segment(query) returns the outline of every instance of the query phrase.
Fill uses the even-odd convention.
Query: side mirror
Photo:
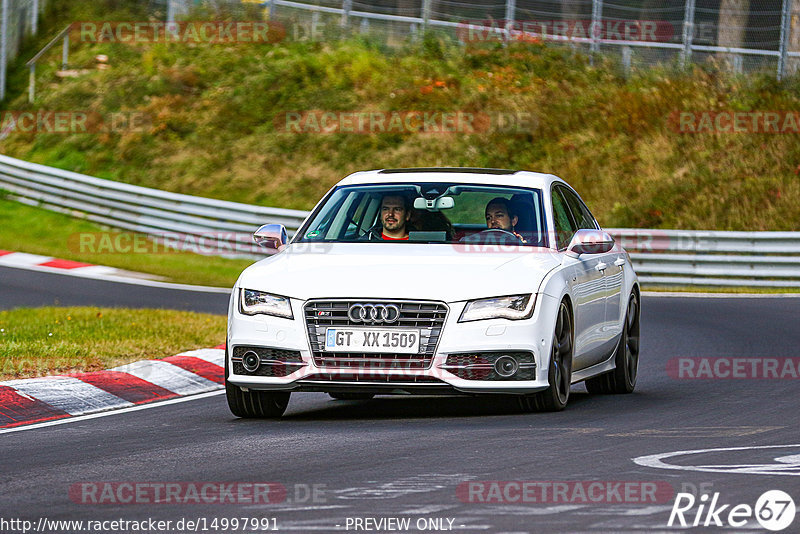
[[[288,242],[288,238],[286,230],[282,224],[268,224],[260,227],[253,235],[254,242],[261,247],[279,250]]]
[[[581,229],[575,233],[567,249],[567,253],[575,258],[583,254],[597,254],[609,252],[613,247],[615,243],[613,238],[609,234],[602,230],[586,229]]]

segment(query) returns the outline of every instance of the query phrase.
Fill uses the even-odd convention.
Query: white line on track
[[[800,458],[800,454],[795,454],[781,458],[775,458],[778,463],[772,464],[730,465],[681,465],[668,463],[663,460],[675,457],[707,453],[754,450],[761,450],[787,448],[800,448],[800,444],[783,445],[748,446],[675,451],[637,457],[631,460],[641,466],[660,469],[737,474],[780,475],[799,476],[800,472],[796,463]]]
[[[676,292],[642,291],[642,296],[653,297],[669,297],[692,298],[744,298],[748,299],[769,298],[800,298],[800,293],[710,293]]]
[[[219,390],[210,392],[173,399],[134,406],[110,411],[71,417],[5,429],[0,430],[0,434],[4,434],[36,429],[70,423],[105,417],[148,409],[167,405],[176,404],[223,394],[225,390]]]

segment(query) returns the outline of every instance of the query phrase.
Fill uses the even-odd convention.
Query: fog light
[[[496,373],[502,377],[507,378],[512,376],[518,372],[519,365],[516,359],[508,355],[504,355],[496,359],[494,366]]]
[[[255,372],[259,368],[260,364],[260,359],[257,353],[253,351],[247,351],[243,356],[242,360],[242,364],[245,370],[249,372]]]

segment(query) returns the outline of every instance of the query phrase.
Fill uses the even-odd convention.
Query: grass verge
[[[171,282],[224,287],[232,287],[241,271],[254,261],[243,259],[230,259],[183,252],[148,253],[128,252],[82,252],[79,245],[81,234],[94,234],[105,231],[102,227],[85,220],[78,219],[0,198],[0,249],[37,254],[114,267],[127,270],[158,275]]]
[[[28,72],[22,63],[11,68],[8,110],[90,110],[106,117],[119,112],[139,113],[148,119],[142,127],[90,133],[12,132],[1,147],[14,157],[110,179],[189,194],[288,208],[309,209],[332,184],[351,171],[387,167],[444,166],[502,167],[553,172],[575,185],[603,226],[733,230],[800,230],[800,145],[794,128],[782,134],[714,131],[691,133],[679,129],[675,119],[682,111],[698,117],[744,111],[777,111],[794,117],[800,110],[800,76],[777,81],[773,72],[743,76],[730,74],[713,62],[682,69],[674,65],[636,70],[626,77],[615,59],[603,55],[590,64],[588,57],[563,46],[529,43],[458,45],[436,35],[390,47],[378,38],[351,36],[341,40],[255,44],[71,42],[70,65],[84,73],[71,79],[58,77],[59,54],[54,51],[42,59],[36,74],[40,89],[35,105],[28,104],[23,86]],[[428,132],[407,131],[348,133],[345,126],[333,134],[305,120],[295,129],[288,117],[312,110],[344,114],[463,113],[486,117],[482,128]],[[50,19],[61,17],[60,23],[92,19],[86,3],[62,2]],[[97,69],[96,54],[108,55],[108,69]]]
[[[68,373],[97,371],[144,359],[158,359],[188,350],[216,346],[225,341],[226,320],[224,316],[167,310],[78,307],[45,307],[41,308],[22,308],[0,312],[0,379],[6,380]]]

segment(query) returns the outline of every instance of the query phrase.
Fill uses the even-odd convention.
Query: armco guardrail
[[[212,250],[226,256],[263,256],[267,252],[253,245],[252,234],[255,228],[268,222],[284,224],[290,232],[298,228],[307,215],[304,211],[264,207],[162,191],[98,178],[32,163],[0,155],[0,188],[8,191],[15,200],[71,215],[75,215],[108,226],[147,234],[171,243],[181,242],[189,250]]]
[[[800,232],[741,232],[629,229],[607,229],[629,253],[642,283],[650,285],[800,287]]]
[[[218,255],[260,257],[267,253],[252,244],[252,232],[263,223],[283,223],[291,233],[299,228],[308,212],[250,205],[173,193],[101,179],[28,162],[0,155],[0,186],[15,200],[90,220],[107,226],[148,234],[155,238],[183,242],[186,235],[203,241],[203,249],[213,248]],[[608,229],[627,250],[644,285],[800,287],[800,232],[734,232],[636,229]]]

